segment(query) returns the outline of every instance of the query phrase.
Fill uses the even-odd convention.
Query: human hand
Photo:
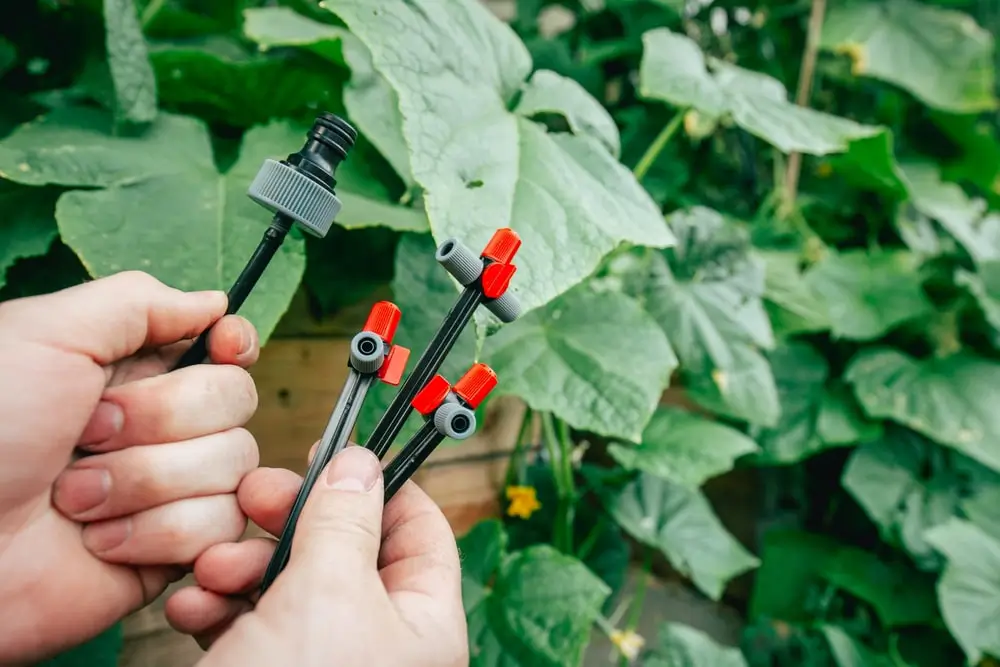
[[[139,272],[127,272],[48,295],[0,303],[0,565],[0,664],[35,662],[91,638],[158,596],[200,553],[215,543],[238,539],[247,524],[234,495],[242,476],[258,465],[258,448],[251,434],[240,428],[256,410],[257,395],[250,376],[242,367],[254,363],[260,350],[255,330],[245,319],[223,315],[228,301],[222,292],[183,293]],[[194,337],[218,319],[210,339],[210,358],[221,365],[204,364],[164,374]],[[77,458],[76,447],[94,455]]]
[[[196,562],[194,572],[199,586],[181,589],[166,602],[167,618],[176,629],[194,635],[203,647],[211,647],[200,667],[289,664],[303,667],[397,665],[411,667],[463,667],[469,664],[466,624],[462,602],[459,558],[454,535],[439,507],[412,482],[408,482],[383,510],[383,477],[378,459],[367,450],[352,445],[337,455],[317,480],[298,522],[288,565],[258,602],[256,593],[276,542],[268,537],[210,547]],[[261,468],[250,473],[239,486],[238,497],[244,513],[272,535],[280,533],[303,479],[287,470]]]

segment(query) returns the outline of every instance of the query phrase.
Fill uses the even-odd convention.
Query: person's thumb
[[[349,446],[334,457],[316,482],[297,523],[289,568],[308,568],[310,577],[329,579],[357,578],[365,569],[377,573],[377,562],[381,539],[381,528],[384,496],[382,469],[379,459],[370,451],[360,446]]]

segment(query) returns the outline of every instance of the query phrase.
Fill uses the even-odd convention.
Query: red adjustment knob
[[[521,240],[518,234],[513,230],[509,228],[501,228],[496,231],[481,253],[481,257],[489,259],[502,264],[509,264],[516,254],[521,244]]]
[[[449,384],[445,378],[439,375],[435,375],[416,395],[411,403],[414,409],[422,415],[427,416],[434,412],[441,404],[447,396],[451,388]]]
[[[387,343],[391,343],[399,323],[401,315],[400,309],[394,304],[387,301],[381,301],[373,305],[362,331],[372,332],[380,337]]]
[[[381,381],[392,386],[396,386],[401,382],[410,353],[410,349],[399,346],[392,346],[377,373],[377,375]]]
[[[453,391],[473,409],[477,408],[492,390],[496,387],[498,380],[497,375],[487,364],[477,363],[455,384]]]
[[[481,275],[481,283],[484,296],[489,299],[497,299],[505,293],[516,270],[516,266],[512,264],[493,263],[486,266]]]

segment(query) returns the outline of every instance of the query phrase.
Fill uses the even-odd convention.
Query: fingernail
[[[106,469],[70,469],[60,475],[55,484],[54,491],[54,504],[63,512],[70,515],[77,515],[99,506],[107,500],[110,491],[111,477]]]
[[[239,340],[238,355],[243,355],[250,351],[252,344],[252,337],[248,331],[246,325],[240,322],[239,333]]]
[[[101,400],[92,414],[89,422],[80,437],[79,445],[84,447],[99,444],[104,442],[121,432],[124,424],[124,413],[121,407],[115,403]]]
[[[110,521],[88,525],[84,528],[82,538],[84,546],[93,553],[99,553],[106,552],[122,544],[129,536],[131,529],[131,523],[129,517]]]
[[[327,482],[332,489],[351,492],[368,492],[373,488],[381,473],[381,466],[379,460],[368,450],[362,447],[350,446],[334,457],[329,466],[327,477]]]

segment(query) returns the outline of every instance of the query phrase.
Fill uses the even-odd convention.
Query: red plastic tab
[[[410,354],[410,349],[399,346],[392,346],[382,364],[377,374],[381,381],[392,386],[398,386],[401,380]]]
[[[484,296],[488,299],[494,299],[498,298],[504,294],[508,288],[512,277],[516,271],[516,266],[509,264],[492,263],[487,265],[484,269],[481,275],[481,282]]]
[[[394,304],[388,301],[381,301],[374,304],[364,325],[363,331],[372,332],[379,336],[387,343],[391,343],[399,323],[401,315],[400,309]]]
[[[447,396],[451,388],[449,384],[445,378],[439,375],[435,375],[417,394],[412,401],[413,408],[422,415],[426,416],[434,412],[441,404]]]
[[[481,257],[490,259],[501,264],[509,264],[516,254],[521,244],[521,240],[518,234],[513,230],[509,228],[500,228],[495,233],[482,252]]]
[[[476,409],[492,390],[496,387],[498,380],[497,375],[487,364],[477,363],[455,384],[453,391],[472,408]]]

